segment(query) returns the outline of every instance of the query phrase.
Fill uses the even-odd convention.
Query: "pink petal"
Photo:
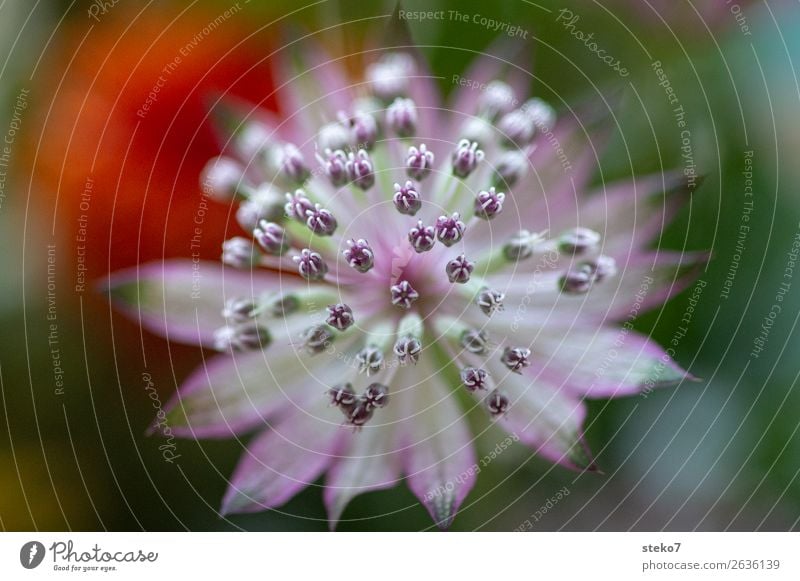
[[[343,437],[343,452],[328,472],[324,494],[324,499],[331,528],[335,527],[348,503],[356,496],[365,492],[393,487],[400,482],[400,458],[393,442],[393,426],[379,423],[386,422],[386,417],[375,418],[375,425],[367,424],[360,432],[348,431]]]
[[[254,512],[283,505],[302,489],[314,483],[333,461],[345,431],[341,426],[341,413],[337,409],[329,407],[321,396],[308,410],[297,409],[288,414],[270,430],[266,431],[251,442],[233,474],[228,490],[223,498],[222,509],[223,514]]]
[[[404,395],[407,400],[413,398],[413,406],[403,407],[411,413],[402,422],[402,443],[406,447],[405,454],[404,471],[407,476],[409,488],[420,500],[440,528],[449,528],[459,507],[474,484],[478,470],[471,434],[467,422],[452,393],[440,381],[433,380],[409,389]]]
[[[190,260],[177,259],[150,263],[112,273],[102,290],[108,294],[113,304],[124,313],[152,332],[176,342],[209,347],[213,346],[213,332],[225,324],[221,312],[226,300],[232,297],[255,297],[265,291],[292,290],[297,284],[291,278],[267,271],[242,272],[223,268],[219,263],[203,261],[195,263]]]

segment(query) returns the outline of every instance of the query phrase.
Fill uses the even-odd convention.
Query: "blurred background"
[[[269,54],[286,39],[327,28],[324,42],[332,53],[347,54],[378,41],[394,2],[264,0],[126,1],[7,1],[0,3],[0,382],[0,525],[3,530],[236,530],[327,530],[320,489],[311,486],[279,511],[222,519],[216,511],[241,447],[234,441],[180,441],[181,466],[163,462],[158,439],[143,434],[154,412],[142,371],[146,369],[163,402],[204,355],[198,350],[167,343],[114,313],[92,286],[110,271],[148,260],[189,255],[190,220],[199,196],[198,173],[218,147],[206,115],[208,97],[223,91],[275,108]],[[693,308],[693,322],[676,347],[676,360],[703,381],[627,399],[592,402],[587,435],[605,474],[577,475],[532,457],[520,446],[488,465],[455,521],[454,530],[513,530],[529,519],[536,530],[786,530],[800,528],[800,392],[798,388],[800,291],[792,245],[800,232],[800,80],[800,3],[787,0],[635,0],[549,1],[404,0],[407,10],[458,10],[518,26],[528,34],[518,40],[534,53],[532,92],[558,104],[610,99],[617,127],[594,181],[693,165],[706,178],[659,244],[673,249],[712,249],[712,261],[700,276],[705,285],[696,304],[690,289],[636,324],[665,344],[680,333],[685,312]],[[448,93],[453,87],[448,80],[500,34],[474,24],[469,29],[447,20],[411,23],[412,32]],[[429,516],[404,487],[361,495],[346,510],[339,530],[419,530],[431,527]],[[587,32],[625,67],[624,77],[602,61],[563,22],[564,9],[579,17],[573,28]],[[167,64],[190,44],[192,48],[166,82],[144,124],[136,114]],[[227,212],[220,210],[207,216],[203,255],[215,259],[227,226]],[[683,111],[692,146],[691,160],[684,156],[682,132],[659,71],[666,75]],[[197,43],[197,35],[227,9],[233,14]],[[542,515],[541,508],[564,487],[570,493]]]

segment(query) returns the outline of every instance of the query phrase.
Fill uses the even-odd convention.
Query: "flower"
[[[187,437],[218,438],[256,432],[233,475],[221,508],[226,514],[276,508],[326,473],[323,496],[333,525],[355,494],[396,485],[403,477],[440,527],[449,527],[477,475],[474,435],[466,423],[462,396],[484,411],[485,417],[545,458],[578,471],[597,468],[582,438],[587,398],[618,397],[689,377],[655,342],[618,323],[662,302],[690,282],[677,268],[704,259],[647,247],[680,205],[684,188],[679,177],[662,175],[607,185],[596,192],[586,192],[595,162],[595,144],[584,143],[586,120],[556,119],[554,110],[537,98],[509,111],[504,102],[520,103],[525,78],[512,72],[499,81],[500,60],[483,56],[467,75],[477,83],[492,83],[488,98],[465,88],[446,109],[422,61],[407,52],[387,54],[365,70],[373,93],[358,97],[337,65],[313,52],[286,91],[296,113],[264,130],[269,135],[237,161],[247,167],[235,192],[242,204],[263,184],[287,191],[285,214],[280,223],[259,221],[241,259],[221,264],[171,260],[112,275],[109,292],[119,306],[168,339],[223,350],[188,378],[168,407],[167,419],[174,433]],[[380,130],[366,145],[353,131],[354,110],[363,126]],[[477,118],[488,127],[478,142],[462,136]],[[293,167],[269,161],[292,151]],[[257,122],[244,118],[234,143]],[[315,122],[338,117],[341,131]],[[268,253],[249,254],[257,244]],[[606,133],[594,123],[597,140]],[[304,165],[316,157],[318,168]]]

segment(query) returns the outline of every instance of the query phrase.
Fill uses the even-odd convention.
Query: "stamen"
[[[503,249],[504,256],[511,261],[519,261],[530,257],[533,253],[533,246],[531,242],[533,235],[528,230],[521,230],[511,236],[504,246]]]
[[[453,283],[463,284],[469,281],[472,272],[473,272],[475,264],[472,262],[467,260],[463,254],[447,263],[446,268],[446,273],[450,282]]]
[[[488,410],[493,417],[497,417],[506,414],[509,408],[510,403],[507,397],[497,389],[494,389],[489,395],[486,400],[486,405]]]
[[[394,133],[400,137],[408,137],[414,134],[416,130],[417,120],[417,111],[414,101],[410,99],[398,97],[388,108],[386,114],[386,119],[387,125]]]
[[[316,234],[322,236],[329,236],[334,233],[338,225],[336,220],[329,210],[322,208],[321,204],[315,204],[313,209],[306,210],[306,223],[310,230]]]
[[[356,111],[350,118],[343,112],[339,112],[338,117],[343,126],[349,127],[353,143],[359,148],[368,149],[372,149],[377,139],[379,132],[377,121],[371,114],[361,111]]]
[[[396,208],[401,214],[413,216],[418,212],[421,207],[421,196],[414,186],[413,182],[408,180],[403,187],[398,183],[393,184],[395,192],[393,196],[393,202]]]
[[[406,165],[407,176],[415,180],[420,181],[427,177],[432,170],[435,158],[433,152],[428,150],[423,142],[418,148],[414,146],[409,147]]]
[[[423,222],[420,220],[417,225],[409,230],[408,237],[409,241],[416,252],[420,253],[428,251],[432,249],[436,241],[435,234],[435,230],[433,226],[424,226]]]
[[[257,306],[252,299],[240,297],[232,297],[226,301],[225,305],[222,311],[222,316],[230,322],[235,324],[240,323],[244,323],[248,321],[254,316],[254,312]]]
[[[567,294],[582,294],[589,291],[594,281],[594,276],[590,268],[584,265],[575,269],[569,270],[560,278],[559,283],[560,289]]]
[[[485,370],[472,367],[468,367],[461,370],[460,377],[463,385],[469,392],[473,392],[477,390],[484,390],[488,388],[489,375]]]
[[[342,383],[334,386],[328,389],[327,393],[330,399],[331,405],[339,407],[346,406],[352,406],[356,401],[357,397],[350,383]]]
[[[364,273],[368,272],[374,266],[374,253],[368,242],[364,239],[350,239],[346,242],[349,248],[343,251],[343,256],[350,266],[359,272]]]
[[[569,254],[580,255],[596,249],[601,239],[600,234],[590,229],[581,227],[576,227],[561,234],[558,240],[558,247],[560,251]]]
[[[298,273],[305,279],[311,281],[318,281],[324,278],[328,271],[327,265],[320,254],[304,247],[299,256],[295,256],[291,259],[298,265]]]
[[[261,220],[253,232],[254,237],[260,246],[269,254],[276,256],[280,256],[286,253],[290,246],[289,238],[283,227],[273,222],[269,222],[265,220]]]
[[[235,237],[223,242],[222,262],[226,265],[241,269],[250,268],[259,262],[261,254],[251,241],[242,237]]]
[[[485,315],[491,316],[498,311],[503,310],[503,302],[505,298],[505,294],[501,292],[485,288],[480,291],[477,297],[476,303]]]
[[[493,120],[498,116],[509,112],[517,101],[512,88],[507,84],[501,81],[495,80],[489,83],[482,93],[479,102],[479,112],[488,119]]]
[[[374,345],[367,345],[356,354],[355,359],[358,364],[359,373],[365,373],[369,376],[380,371],[382,367],[384,359],[383,353],[381,349]]]
[[[272,222],[278,222],[284,217],[284,206],[283,197],[280,192],[270,185],[265,183],[260,186],[253,192],[249,198],[241,203],[237,209],[236,217],[239,224],[246,232],[252,232],[255,228],[260,220],[266,220]]]
[[[404,280],[390,287],[391,297],[391,301],[393,305],[398,306],[405,309],[409,309],[413,303],[419,298],[419,294],[411,285],[407,280]]]
[[[327,316],[326,323],[340,331],[344,331],[354,323],[353,311],[349,306],[343,303],[327,306],[328,318]]]
[[[586,262],[591,269],[594,276],[595,282],[599,282],[608,277],[614,276],[617,272],[616,262],[614,258],[604,255],[600,255],[593,261]]]
[[[325,324],[320,324],[308,328],[302,333],[301,337],[304,347],[310,355],[315,355],[320,353],[327,349],[332,344],[334,337],[329,328]]]
[[[362,427],[364,425],[372,418],[375,408],[369,404],[363,396],[358,398],[354,404],[340,408],[345,414],[350,424],[358,428]]]
[[[518,150],[509,150],[500,155],[495,167],[497,176],[499,179],[499,183],[510,187],[514,185],[527,174],[529,167],[529,152]]]
[[[536,126],[531,116],[524,110],[520,109],[516,109],[504,115],[500,120],[498,124],[498,128],[501,134],[501,140],[503,144],[507,146],[521,148],[530,144],[534,137],[536,130]]]
[[[244,168],[236,161],[228,157],[220,156],[208,161],[202,171],[200,184],[204,193],[219,202],[228,202],[234,198],[244,184]]]
[[[503,203],[505,199],[505,193],[496,191],[495,187],[490,187],[488,191],[485,190],[478,193],[475,201],[474,208],[475,215],[480,218],[487,220],[491,220],[502,211]]]
[[[317,143],[320,151],[325,152],[327,156],[328,151],[344,150],[349,146],[350,140],[350,133],[346,127],[341,123],[337,122],[332,122],[325,125],[320,129]]]
[[[484,354],[487,352],[489,339],[485,331],[476,329],[467,329],[462,332],[460,339],[461,345],[468,351],[475,354]]]
[[[292,314],[298,311],[300,307],[300,301],[298,297],[292,294],[282,295],[275,296],[267,300],[263,308],[266,313],[270,316],[276,318],[284,317]]]
[[[526,348],[510,347],[506,347],[501,357],[502,363],[510,370],[516,373],[520,373],[523,368],[530,366],[531,362],[530,363],[531,350]]]
[[[374,408],[383,408],[389,403],[389,387],[380,383],[371,383],[364,392],[364,398],[367,404],[368,405]]]
[[[357,154],[350,152],[346,163],[346,167],[349,179],[357,186],[364,190],[371,188],[374,184],[375,178],[373,171],[373,166],[368,153],[365,149],[360,149]]]
[[[305,163],[302,153],[294,144],[287,143],[282,146],[280,153],[280,167],[282,172],[290,179],[300,184],[304,182],[311,173]]]
[[[315,209],[314,205],[307,197],[304,190],[300,189],[297,189],[294,194],[286,193],[285,196],[286,202],[284,208],[286,216],[292,218],[301,222],[305,222],[307,218],[307,212]]]
[[[550,130],[555,125],[556,119],[556,112],[550,105],[541,99],[537,98],[530,98],[522,107],[532,120],[535,126],[541,131],[546,132]]]
[[[402,337],[395,343],[393,351],[400,361],[402,363],[412,362],[414,365],[418,362],[421,351],[421,342],[415,337],[410,335],[406,335]]]
[[[343,150],[339,149],[333,150],[329,148],[324,150],[325,157],[318,156],[318,161],[322,164],[326,175],[331,183],[335,187],[340,187],[344,185],[350,180],[347,168],[347,156]]]
[[[230,350],[239,352],[266,348],[271,342],[271,336],[267,329],[251,320],[240,324],[228,325],[216,330],[213,337],[213,342],[215,349],[222,351],[226,351]]]
[[[460,219],[460,214],[456,212],[450,217],[443,215],[438,217],[435,226],[435,228],[438,240],[448,247],[458,243],[463,237],[466,226]]]
[[[463,139],[458,144],[452,156],[453,173],[457,176],[463,179],[469,176],[475,170],[477,166],[484,158],[484,152],[478,148],[478,143]]]

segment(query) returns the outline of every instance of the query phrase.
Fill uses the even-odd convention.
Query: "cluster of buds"
[[[388,404],[389,398],[389,387],[375,381],[367,387],[361,395],[357,394],[350,383],[339,384],[329,388],[327,392],[331,405],[339,408],[345,417],[347,423],[358,429],[362,427],[373,417],[375,409],[382,408]]]

